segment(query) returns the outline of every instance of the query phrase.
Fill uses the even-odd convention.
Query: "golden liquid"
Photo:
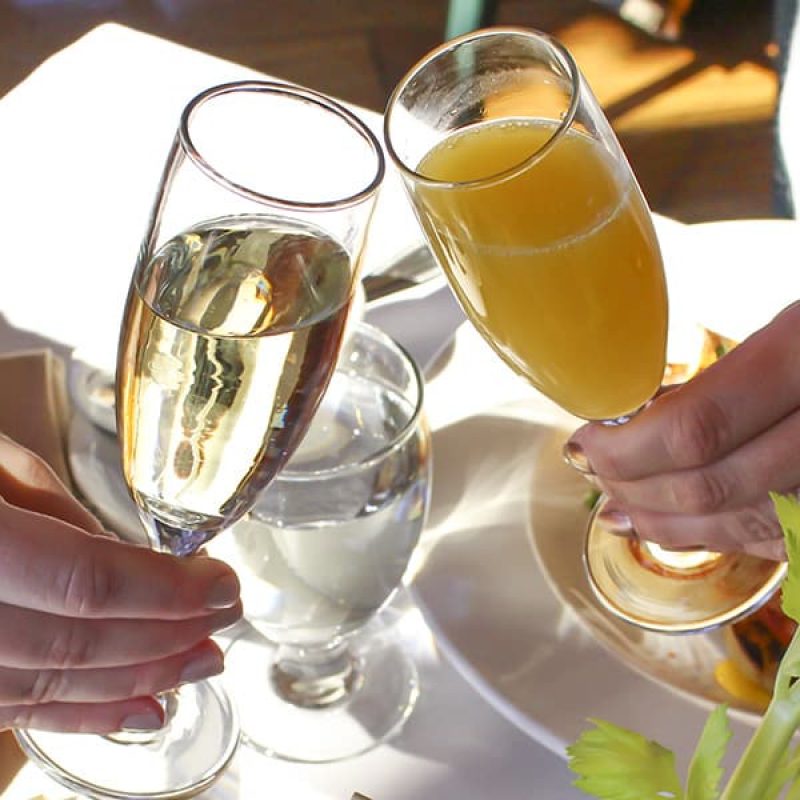
[[[664,373],[667,323],[666,291],[660,253],[648,209],[635,182],[598,143],[583,134],[569,131],[530,165],[513,176],[476,186],[439,186],[420,184],[414,187],[414,201],[426,233],[469,317],[503,359],[545,394],[573,414],[588,419],[612,419],[634,412],[656,392]],[[453,135],[427,154],[416,170],[426,177],[455,184],[483,179],[513,168],[541,149],[554,132],[552,124],[517,121],[490,122]]]
[[[137,277],[128,300],[118,366],[118,421],[126,480],[159,546],[174,552],[190,552],[244,514],[301,441],[335,366],[352,290],[351,265],[342,247],[313,229],[292,227],[269,218],[250,217],[216,220],[169,241]]]

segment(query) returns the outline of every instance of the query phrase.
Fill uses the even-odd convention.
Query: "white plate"
[[[434,475],[431,513],[412,590],[443,651],[466,678],[493,705],[520,728],[560,755],[587,725],[587,717],[603,718],[639,731],[688,757],[710,707],[727,698],[713,680],[713,668],[722,651],[715,635],[673,637],[640,631],[610,618],[594,600],[583,574],[580,549],[587,512],[582,502],[587,487],[562,461],[559,450],[570,429],[554,423],[548,412],[526,401],[516,401],[459,421],[433,433]],[[754,716],[734,709],[732,713],[738,741],[747,735]]]
[[[558,413],[546,400],[507,385],[493,395],[495,403],[487,412],[465,402],[471,415],[445,414],[446,397],[483,391],[509,379],[472,331],[461,330],[449,366],[430,391],[439,424],[434,436],[434,490],[431,514],[413,590],[445,653],[473,686],[492,704],[519,727],[558,753],[586,727],[586,717],[604,718],[639,731],[677,751],[679,758],[689,756],[710,707],[722,700],[736,704],[715,683],[712,670],[723,653],[718,634],[673,637],[644,632],[610,618],[592,597],[581,567],[581,543],[587,513],[582,504],[586,484],[561,462],[560,447],[577,421]],[[687,227],[662,226],[672,314],[679,327],[695,321],[737,340],[743,338],[800,296],[800,271],[789,263],[800,251],[800,227],[795,222],[770,220],[717,223]],[[757,717],[749,711],[733,708],[734,754],[747,740]]]
[[[433,433],[434,471],[432,508],[413,591],[445,654],[480,693],[516,725],[560,755],[587,725],[587,717],[603,718],[639,731],[688,756],[709,708],[726,697],[713,680],[713,668],[722,653],[715,635],[675,637],[643,632],[609,618],[593,598],[582,571],[581,544],[587,513],[582,501],[587,487],[562,461],[559,450],[570,429],[553,423],[529,402],[517,401],[456,422]],[[732,714],[739,737],[747,735],[753,716],[736,710]]]

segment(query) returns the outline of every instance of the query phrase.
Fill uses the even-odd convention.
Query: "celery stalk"
[[[800,630],[799,626],[779,665],[771,702],[721,794],[719,790],[722,757],[730,735],[723,707],[712,713],[700,739],[691,765],[687,791],[683,791],[674,767],[674,756],[669,750],[637,733],[601,720],[591,720],[596,727],[585,732],[568,748],[569,766],[579,777],[574,784],[601,800],[636,800],[663,798],[694,800],[776,800],[788,785],[784,800],[800,800],[800,747],[790,752],[792,738],[800,727]],[[785,539],[789,570],[782,586],[782,609],[787,616],[800,624],[800,500],[796,497],[770,493]]]
[[[761,721],[734,770],[720,800],[752,800],[756,798],[770,800],[769,789],[776,773],[784,761],[792,738],[800,724],[800,684],[796,680],[800,663],[800,628],[798,628],[780,664],[771,701]]]

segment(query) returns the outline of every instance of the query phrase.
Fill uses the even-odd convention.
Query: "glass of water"
[[[328,762],[365,752],[397,732],[410,713],[418,693],[416,670],[401,645],[376,615],[399,588],[424,524],[430,492],[430,437],[422,411],[423,382],[413,361],[389,337],[369,325],[359,323],[348,337],[330,384],[306,437],[283,471],[258,500],[250,516],[213,544],[212,553],[227,560],[240,573],[245,615],[253,630],[234,641],[226,655],[225,683],[238,702],[244,741],[263,753],[295,761]]]

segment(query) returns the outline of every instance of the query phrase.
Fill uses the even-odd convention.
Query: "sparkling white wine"
[[[387,601],[401,581],[423,526],[429,488],[429,442],[424,420],[395,442],[415,411],[406,399],[380,382],[337,371],[307,435],[286,468],[258,500],[251,515],[214,543],[212,553],[232,564],[240,577],[246,619],[258,630],[274,642],[300,644],[326,642],[361,626]]]
[[[168,241],[148,263],[140,265],[127,302],[118,366],[118,420],[126,479],[151,534],[161,548],[180,554],[191,552],[243,515],[299,444],[334,368],[352,293],[352,265],[343,247],[315,228],[266,216],[238,216],[205,222]]]

